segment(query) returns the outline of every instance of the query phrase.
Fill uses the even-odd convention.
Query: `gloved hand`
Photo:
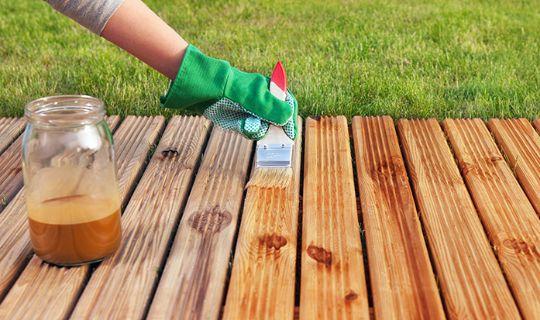
[[[297,129],[297,101],[291,93],[287,94],[286,101],[282,101],[273,96],[269,90],[269,79],[259,74],[243,72],[233,67],[226,61],[208,57],[191,44],[187,49],[175,80],[171,84],[167,93],[161,99],[162,106],[172,108],[181,108],[193,112],[202,113],[214,123],[227,129],[238,131],[250,139],[257,140],[261,139],[266,133],[270,124],[282,126],[286,134],[292,139],[296,139]]]

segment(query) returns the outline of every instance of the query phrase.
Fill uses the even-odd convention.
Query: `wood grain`
[[[463,120],[453,120],[447,119],[444,123],[444,127],[459,162],[459,165],[479,214],[523,316],[528,319],[533,319],[540,315],[540,222],[533,208],[492,138],[483,121],[479,119]]]
[[[448,317],[453,319],[474,318],[480,319],[491,318],[520,319],[520,315],[480,221],[473,203],[457,167],[453,156],[438,122],[433,119],[428,120],[402,120],[398,122],[399,133],[409,169],[409,176],[412,180],[419,210],[445,303]]]
[[[24,128],[25,124],[24,118],[0,118],[0,153],[4,151],[21,133]]]
[[[301,279],[300,290],[300,319],[347,319],[358,318],[369,319],[369,313],[357,208],[349,136],[346,118],[338,117],[307,118],[306,125],[304,175]]]
[[[527,119],[492,119],[488,122],[488,126],[505,155],[513,171],[536,211],[539,216],[540,214],[540,137]]]
[[[89,265],[75,268],[59,268],[42,262],[37,256],[33,255],[30,261],[12,287],[0,306],[0,318],[8,319],[29,318],[37,314],[49,319],[64,318],[68,316],[89,274]],[[142,117],[128,116],[114,135],[120,193],[123,203],[127,202],[128,196],[131,190],[136,184],[150,148],[155,142],[164,125],[164,117]]]
[[[143,317],[161,269],[163,266],[173,230],[177,226],[195,171],[210,125],[209,121],[200,117],[173,117],[169,123],[161,140],[122,217],[123,229],[123,242],[119,250],[111,257],[100,264],[93,273],[80,298],[73,313],[72,318],[101,318],[105,319],[124,318],[138,319]]]
[[[22,187],[23,183],[22,162],[21,158],[22,150],[21,152],[22,134],[0,155],[0,214],[8,204]]]
[[[178,231],[149,313],[149,319],[218,319],[227,273],[228,265],[241,206],[253,143],[235,132],[214,128],[212,133],[183,215]]]
[[[10,287],[30,258],[32,253],[27,228],[27,220],[24,193],[24,186],[9,203],[5,209],[0,215],[0,252],[5,253],[0,256],[0,302]],[[111,125],[118,123],[119,118],[116,116],[108,119]],[[15,176],[14,179],[23,179],[19,176]],[[13,146],[16,148],[20,152],[20,146]],[[17,157],[15,150],[13,156]],[[19,152],[19,161],[21,161]]]
[[[292,164],[293,168],[293,175],[290,185],[286,188],[260,188],[251,186],[247,191],[237,243],[231,277],[224,312],[224,319],[294,319],[295,285],[299,203],[301,155],[301,119],[299,119],[299,136],[295,142]]]
[[[23,184],[21,156],[21,149],[22,137],[21,133],[25,124],[25,120],[22,118],[0,118],[0,205],[0,213],[21,188]]]
[[[533,122],[536,129],[540,134],[540,118],[537,119],[533,121],[535,122]]]
[[[376,319],[441,319],[445,316],[420,224],[393,121],[391,117],[355,117],[352,124],[360,198],[366,239],[368,259],[375,313]]]

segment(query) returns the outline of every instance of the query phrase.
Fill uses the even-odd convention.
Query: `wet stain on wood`
[[[189,218],[189,223],[190,227],[200,233],[209,233],[211,234],[219,232],[229,225],[231,223],[232,217],[231,213],[223,209],[216,205],[203,211],[198,211],[192,214]]]

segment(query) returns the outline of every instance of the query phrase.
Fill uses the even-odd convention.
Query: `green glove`
[[[295,139],[297,132],[297,101],[289,92],[285,101],[280,101],[269,92],[269,79],[259,74],[243,72],[233,67],[226,61],[208,57],[203,54],[195,47],[190,45],[187,49],[176,78],[171,84],[167,93],[161,98],[162,106],[172,108],[182,108],[191,112],[202,113],[215,123],[227,129],[235,130],[256,141],[264,136],[270,124],[282,126],[289,137]]]

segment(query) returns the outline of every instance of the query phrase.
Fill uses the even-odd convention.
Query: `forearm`
[[[47,0],[53,7],[94,32],[99,34],[108,40],[127,51],[159,72],[171,79],[174,79],[188,44],[170,27],[140,0]]]

